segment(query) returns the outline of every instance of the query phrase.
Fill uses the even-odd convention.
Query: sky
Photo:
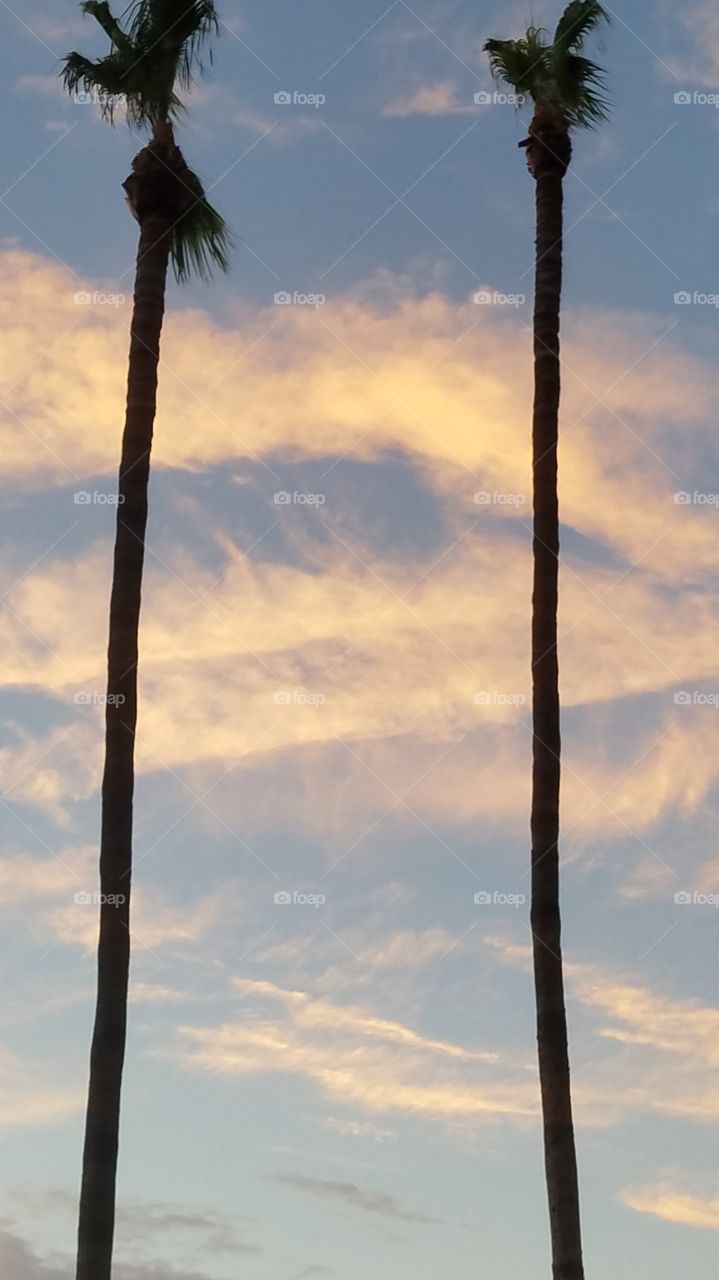
[[[547,1276],[549,1255],[536,1072],[528,905],[531,322],[534,190],[520,150],[528,113],[496,95],[481,50],[484,39],[556,22],[557,5],[386,0],[224,5],[213,65],[191,94],[178,140],[237,237],[229,276],[170,290],[162,348],[141,638],[131,1002],[118,1189],[117,1280],[416,1280]],[[713,1272],[719,1227],[718,758],[719,468],[717,449],[719,18],[711,3],[616,5],[597,54],[609,70],[611,121],[578,137],[567,179],[561,444],[562,909],[587,1277],[665,1280]],[[70,1280],[93,998],[106,623],[136,235],[120,187],[144,139],[103,122],[97,104],[64,97],[56,72],[68,49],[101,54],[104,40],[72,0],[0,0],[5,132],[0,224],[1,735],[0,1266],[6,1280]]]

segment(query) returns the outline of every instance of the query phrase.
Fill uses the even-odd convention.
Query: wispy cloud
[[[274,1175],[273,1181],[281,1185],[316,1196],[341,1202],[374,1214],[379,1214],[403,1222],[421,1224],[436,1224],[436,1219],[408,1208],[392,1196],[382,1192],[364,1190],[353,1183],[319,1179],[295,1174]]]
[[[681,1190],[668,1181],[664,1181],[639,1188],[626,1190],[621,1194],[624,1205],[639,1212],[651,1215],[667,1222],[693,1227],[719,1231],[719,1195],[704,1197]]]
[[[359,1105],[370,1111],[418,1113],[434,1118],[488,1120],[499,1116],[523,1118],[536,1114],[536,1091],[519,1070],[515,1083],[507,1062],[500,1062],[493,1051],[471,1048],[425,1036],[400,1023],[369,1014],[365,1010],[320,999],[263,981],[239,980],[235,987],[247,998],[242,1018],[216,1027],[181,1027],[178,1057],[185,1065],[213,1074],[237,1076],[271,1070],[306,1077],[329,1096]],[[262,1010],[263,1000],[271,1008]]]
[[[394,99],[383,107],[382,115],[389,118],[405,118],[416,115],[431,116],[439,116],[471,114],[477,112],[472,102],[460,99],[457,85],[451,81],[441,81],[436,83],[420,87],[412,92]]]

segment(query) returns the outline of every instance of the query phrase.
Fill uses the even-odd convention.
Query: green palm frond
[[[122,30],[119,24],[112,14],[108,3],[104,0],[83,0],[81,7],[83,13],[93,16],[108,36],[115,47],[123,54],[131,55],[133,51],[131,40]]]
[[[556,53],[579,52],[582,48],[587,37],[595,31],[602,23],[609,20],[609,14],[597,0],[571,0],[560,19],[555,32],[552,47]]]
[[[512,87],[519,93],[524,93],[533,96],[547,76],[547,47],[544,43],[542,29],[530,27],[522,40],[503,40],[489,39],[485,42],[484,50],[488,55],[491,71],[494,78]]]
[[[233,242],[233,237],[226,222],[208,200],[199,177],[187,168],[183,173],[182,183],[192,191],[193,201],[175,227],[171,255],[174,273],[178,283],[185,283],[193,273],[203,280],[208,280],[216,268],[225,273],[229,268],[229,255]]]
[[[609,107],[602,68],[582,55],[581,51],[587,38],[604,21],[608,21],[608,14],[598,0],[571,0],[560,19],[552,43],[547,42],[547,32],[531,25],[522,38],[511,40],[488,39],[483,47],[488,56],[491,71],[494,78],[506,84],[518,93],[531,97],[536,107],[547,107],[569,127],[593,127],[606,118]]]
[[[609,111],[609,101],[605,93],[605,78],[603,70],[595,63],[577,54],[570,54],[562,62],[556,73],[556,81],[562,103],[570,126],[591,128],[608,118]]]
[[[120,21],[115,17],[107,0],[82,0],[82,11],[95,19],[111,43],[106,56],[93,60],[75,52],[67,54],[60,73],[65,87],[72,95],[82,91],[96,95],[104,116],[112,122],[120,101],[131,125],[150,129],[156,137],[158,126],[174,122],[185,109],[175,87],[189,89],[196,71],[203,71],[199,56],[206,40],[220,29],[214,0],[132,0]],[[193,272],[206,280],[216,268],[226,272],[232,236],[224,220],[208,201],[199,178],[183,165],[177,179],[190,191],[186,206],[173,230],[172,261],[177,281],[185,281]]]
[[[173,59],[176,77],[182,88],[187,89],[191,84],[195,67],[201,70],[200,51],[208,37],[219,32],[219,24],[214,0],[135,0],[129,27],[130,36],[136,47],[143,50],[148,59],[154,54],[159,59]]]
[[[175,84],[186,90],[191,86],[194,70],[203,71],[199,56],[203,43],[219,28],[214,0],[134,0],[127,12],[124,27],[114,16],[106,0],[83,0],[82,11],[96,20],[110,40],[111,48],[107,57],[91,61],[74,52],[66,56],[61,74],[66,87],[73,94],[80,86],[87,92],[97,91],[106,115],[112,120],[114,103],[105,108],[103,98],[123,96],[129,122],[142,127],[152,127],[159,122],[175,119],[183,112],[183,106],[175,91]]]

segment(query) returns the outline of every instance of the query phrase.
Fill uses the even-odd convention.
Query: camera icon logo
[[[87,505],[91,503],[92,498],[90,493],[86,491],[78,491],[73,496],[73,501],[75,505]]]
[[[289,692],[281,691],[274,695],[274,703],[280,705],[289,705],[292,701],[292,696]]]
[[[481,891],[474,894],[473,900],[476,905],[488,905],[492,903],[492,894],[486,891]]]
[[[273,895],[273,900],[276,905],[289,905],[292,901],[292,895],[286,891],[279,891]]]
[[[93,895],[87,891],[78,891],[73,895],[73,900],[76,905],[89,905],[93,900]]]
[[[288,105],[292,103],[292,94],[287,91],[279,91],[274,94],[274,103],[278,105]]]
[[[688,91],[679,91],[674,94],[674,103],[680,105],[687,105],[692,103],[692,94]]]
[[[73,702],[78,705],[89,705],[92,701],[92,695],[86,691],[81,691],[74,693]]]
[[[493,300],[492,294],[489,291],[481,290],[474,293],[473,301],[477,305],[491,305]]]
[[[680,691],[674,695],[674,700],[675,705],[690,705],[692,701],[692,695],[686,691]]]
[[[292,296],[289,292],[283,291],[279,291],[274,294],[274,301],[275,305],[290,305],[292,302]]]
[[[679,891],[674,896],[674,903],[680,905],[686,905],[692,903],[692,895],[686,891]]]
[[[292,496],[288,491],[278,491],[273,496],[274,505],[287,505],[291,504]]]
[[[692,500],[692,496],[691,493],[684,491],[679,491],[674,494],[674,503],[678,505],[684,505],[691,504]]]
[[[488,105],[492,103],[493,97],[492,92],[484,90],[486,91],[480,91],[474,94],[474,101],[475,105]]]
[[[692,295],[687,291],[679,291],[674,293],[674,301],[675,305],[689,305],[692,301]]]

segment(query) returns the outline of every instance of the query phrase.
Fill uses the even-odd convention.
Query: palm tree
[[[131,211],[139,223],[125,423],[119,473],[119,493],[110,612],[100,859],[101,898],[96,1012],[92,1043],[79,1217],[77,1280],[110,1280],[115,1210],[115,1191],[122,1075],[125,1049],[130,948],[129,921],[137,686],[138,634],[148,501],[148,487],[168,261],[181,282],[194,271],[205,279],[214,267],[226,269],[230,238],[221,216],[210,206],[198,177],[188,167],[174,141],[173,122],[183,109],[175,88],[188,88],[203,40],[218,29],[213,0],[134,0],[119,24],[107,4],[88,0],[81,9],[96,19],[111,42],[107,56],[93,61],[75,52],[64,58],[62,78],[70,94],[81,90],[96,96],[111,123],[117,102],[122,99],[129,124],[149,130],[152,138],[133,160],[131,176],[123,184]]]
[[[583,1280],[578,1181],[572,1110],[560,931],[559,868],[560,714],[557,645],[559,528],[557,478],[558,415],[560,398],[559,328],[563,241],[563,180],[571,159],[571,129],[596,125],[608,115],[601,68],[583,55],[585,41],[608,15],[596,0],[573,0],[564,11],[550,44],[542,30],[532,26],[519,40],[488,40],[484,45],[494,77],[533,102],[534,112],[526,141],[528,167],[536,182],[536,247],[534,329],[533,490],[534,495],[532,655],[533,711],[533,761],[531,813],[532,865],[531,921],[537,1021],[537,1038],[554,1280]]]

